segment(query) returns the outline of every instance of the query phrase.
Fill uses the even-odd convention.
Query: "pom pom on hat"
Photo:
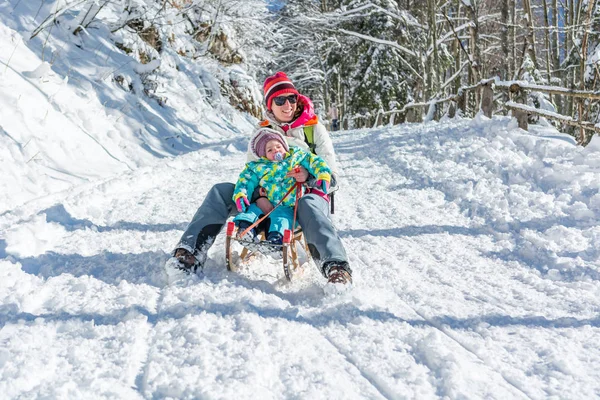
[[[286,152],[289,152],[289,147],[285,139],[282,134],[274,130],[267,128],[262,128],[257,131],[251,140],[250,144],[253,154],[258,157],[266,157],[266,147],[269,141],[276,140],[280,142],[283,146]]]
[[[263,85],[264,96],[266,105],[268,110],[271,110],[272,104],[272,99],[283,94],[290,93],[295,94],[299,94],[294,85],[287,75],[283,72],[280,71],[271,76],[267,77]]]

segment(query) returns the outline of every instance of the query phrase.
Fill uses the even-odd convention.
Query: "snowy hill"
[[[212,183],[235,180],[244,162],[244,137],[216,142],[197,151],[105,178],[97,179],[30,201],[0,215],[0,392],[9,398],[323,398],[357,399],[514,398],[592,398],[600,395],[599,374],[600,240],[600,148],[596,139],[586,150],[576,146],[571,138],[552,130],[520,131],[509,118],[476,118],[336,133],[334,141],[345,174],[336,201],[334,220],[348,250],[355,281],[354,290],[342,295],[323,295],[324,280],[310,264],[302,277],[289,285],[280,284],[282,273],[279,263],[257,258],[238,274],[226,272],[222,235],[212,248],[204,272],[168,287],[161,265]]]
[[[232,77],[240,87],[247,86],[258,90],[254,81],[239,66],[223,67],[208,59],[201,64],[188,57],[181,57],[174,48],[165,46],[159,58],[144,64],[119,49],[116,43],[121,41],[147,52],[156,51],[141,41],[129,43],[134,35],[125,33],[113,34],[105,23],[94,23],[93,31],[74,36],[67,14],[49,31],[28,40],[47,15],[53,15],[58,4],[30,2],[11,0],[0,4],[0,166],[4,176],[0,179],[0,213],[31,199],[68,189],[78,185],[151,165],[160,158],[171,157],[198,149],[208,144],[250,133],[256,122],[255,118],[235,110],[220,93],[219,74]],[[118,2],[103,8],[103,13],[112,13],[122,4]],[[105,20],[118,20],[118,15],[108,15]],[[173,38],[181,33],[173,27]]]
[[[0,398],[119,399],[165,398],[250,399],[312,398],[319,399],[599,398],[600,214],[600,142],[596,137],[586,149],[576,146],[572,138],[550,129],[519,130],[510,118],[455,120],[335,133],[334,142],[344,174],[333,218],[347,248],[356,286],[348,294],[324,295],[324,280],[309,261],[301,278],[283,285],[280,263],[261,256],[254,259],[238,274],[226,272],[223,235],[218,238],[201,273],[167,286],[163,263],[208,190],[214,183],[235,180],[244,163],[247,136],[256,120],[235,110],[219,92],[223,75],[251,88],[257,85],[242,69],[179,56],[188,50],[180,32],[173,31],[181,49],[166,46],[156,61],[140,64],[118,46],[154,51],[121,31],[113,35],[106,21],[119,21],[121,2],[108,2],[101,21],[78,35],[71,34],[81,14],[67,15],[32,41],[28,38],[53,10],[51,2],[8,1],[0,3],[0,350]],[[148,92],[148,77],[158,89]]]

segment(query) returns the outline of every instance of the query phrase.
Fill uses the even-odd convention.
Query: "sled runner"
[[[300,266],[298,255],[298,248],[305,248],[308,258],[310,256],[303,238],[302,232],[300,228],[296,229],[292,235],[292,230],[284,230],[283,244],[279,245],[270,243],[264,240],[256,242],[237,237],[238,228],[236,227],[234,222],[228,222],[226,234],[226,263],[229,271],[238,272],[240,263],[247,260],[252,254],[259,253],[275,258],[282,259],[284,273],[287,280],[291,281],[294,275],[298,273]],[[233,253],[233,243],[238,242],[243,248],[238,260],[235,260]]]
[[[296,228],[293,232],[289,229],[284,230],[282,244],[275,244],[265,241],[263,232],[259,237],[263,240],[257,241],[243,239],[250,230],[256,227],[262,229],[260,223],[266,220],[273,211],[282,204],[285,198],[296,188],[296,195],[292,227],[296,227],[296,208],[299,200],[302,195],[302,183],[294,183],[289,189],[282,199],[274,207],[270,212],[263,216],[243,231],[238,233],[238,228],[233,221],[228,222],[226,234],[226,262],[228,270],[233,271],[238,271],[239,267],[238,263],[245,261],[254,253],[259,253],[273,257],[282,259],[284,273],[287,280],[291,281],[294,274],[299,271],[298,248],[304,248],[309,259],[310,253],[307,245],[303,237],[301,228]],[[234,260],[232,243],[238,242],[243,248],[238,261]]]

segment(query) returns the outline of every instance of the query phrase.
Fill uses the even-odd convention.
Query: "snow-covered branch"
[[[410,56],[415,57],[418,55],[411,50],[405,47],[400,45],[396,42],[391,41],[382,39],[375,38],[371,36],[366,35],[344,29],[338,29],[338,31],[343,33],[357,37],[362,39],[381,44],[393,47]]]
[[[30,37],[30,40],[34,38],[44,29],[53,22],[60,16],[79,5],[90,0],[81,0],[79,1],[65,5],[64,7],[47,16],[45,20],[33,31]]]
[[[392,12],[370,2],[340,13],[338,15],[346,17],[354,17],[359,16],[361,12],[371,9],[374,9],[391,17],[401,21],[407,25],[424,29],[427,27],[418,22],[414,17],[405,13],[401,15]]]

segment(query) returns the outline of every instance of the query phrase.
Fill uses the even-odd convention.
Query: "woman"
[[[323,158],[332,170],[331,191],[335,190],[337,167],[332,142],[323,124],[319,122],[310,99],[299,94],[292,82],[284,72],[278,72],[265,80],[263,87],[266,107],[266,120],[259,125],[278,131],[284,135],[289,146],[295,146],[310,151],[314,143],[314,153]],[[298,172],[290,172],[289,176],[314,188],[311,193],[304,196],[299,200],[297,208],[297,217],[312,256],[320,270],[330,283],[348,284],[352,282],[351,273],[344,247],[330,219],[329,204],[325,196],[315,188],[315,179],[309,175],[308,171],[301,167]],[[182,236],[173,253],[179,268],[194,271],[204,263],[209,248],[229,217],[237,212],[236,205],[232,199],[234,183],[220,183],[212,187]],[[273,207],[266,198],[259,198],[256,204],[265,212]],[[252,161],[256,157],[249,151],[248,160]],[[312,141],[307,139],[307,133],[312,133]]]

